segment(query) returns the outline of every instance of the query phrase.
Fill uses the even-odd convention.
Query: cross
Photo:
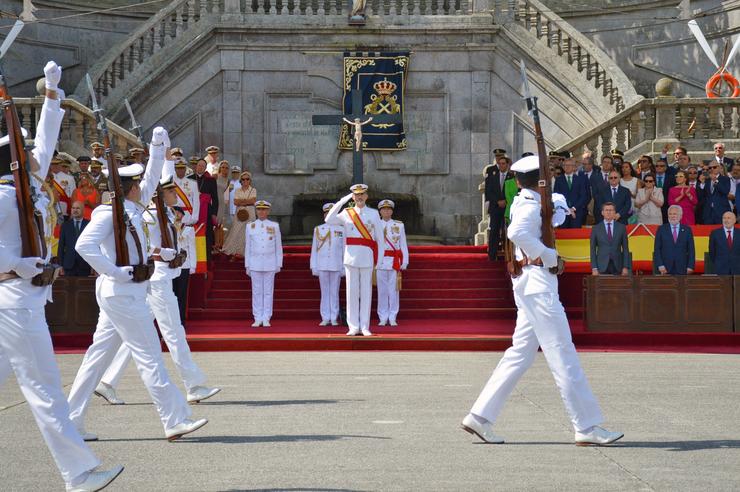
[[[363,183],[363,151],[361,139],[362,134],[361,129],[362,125],[370,123],[379,124],[398,124],[402,123],[402,114],[366,115],[363,110],[363,91],[358,89],[352,89],[350,93],[352,104],[352,113],[348,115],[312,115],[312,125],[340,125],[346,122],[345,118],[353,122],[354,130],[352,138],[353,142],[353,177],[352,184]],[[359,136],[358,142],[355,142],[355,136]]]

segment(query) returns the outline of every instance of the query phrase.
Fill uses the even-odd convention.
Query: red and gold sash
[[[392,268],[398,272],[400,272],[403,259],[403,254],[402,250],[396,248],[386,235],[385,241],[388,246],[388,249],[385,249],[384,256],[393,258],[393,263]]]
[[[377,264],[378,256],[378,250],[377,243],[373,240],[372,236],[354,208],[348,208],[347,212],[354,225],[362,236],[361,238],[348,237],[346,240],[346,245],[359,245],[369,247],[373,252],[374,264]]]
[[[66,212],[69,213],[71,204],[71,199],[67,194],[64,188],[54,179],[52,179],[51,182],[54,190],[58,193],[60,202],[64,202],[66,205]]]
[[[188,213],[192,213],[193,209],[192,204],[187,196],[180,186],[175,183],[175,191],[178,197],[183,203],[184,208]]]

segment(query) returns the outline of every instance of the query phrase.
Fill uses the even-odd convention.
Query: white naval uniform
[[[76,183],[75,178],[71,175],[62,171],[53,174],[53,178],[65,192],[66,196],[71,200],[73,193],[76,188]],[[60,200],[59,203],[63,215],[69,215],[70,211],[67,206],[66,202]]]
[[[100,275],[96,281],[96,298],[100,308],[100,314],[92,344],[86,353],[69,395],[72,420],[80,429],[84,429],[84,417],[94,391],[106,370],[111,364],[122,342],[128,346],[144,383],[155,405],[165,430],[176,426],[191,415],[191,410],[183,395],[171,381],[165,368],[159,340],[147,302],[147,293],[150,282],[117,281],[110,274],[116,270],[115,238],[113,234],[112,209],[107,205],[102,205],[93,210],[92,219],[78,239],[76,250]],[[149,203],[159,181],[165,156],[164,146],[150,146],[149,162],[140,186],[142,203]],[[144,262],[147,256],[145,236],[142,221],[142,208],[130,201],[125,199],[125,207],[142,245]],[[131,233],[127,231],[126,238],[131,264],[138,263],[137,252]]]
[[[390,256],[384,256],[380,261],[376,274],[378,299],[377,306],[377,313],[381,323],[387,321],[395,322],[399,309],[399,292],[397,286],[397,280],[398,272],[393,268],[394,258]],[[400,268],[404,271],[408,266],[409,256],[404,226],[402,222],[392,219],[387,221],[380,219],[384,237],[393,245],[393,249],[400,251],[402,256]],[[389,244],[385,241],[386,254],[393,252]]]
[[[44,307],[51,294],[52,286],[42,287],[33,286],[30,280],[17,278],[0,282],[0,385],[13,373],[35,419],[38,427],[65,482],[70,483],[86,478],[86,474],[101,463],[84,442],[69,417],[69,408],[65,397],[45,315]],[[0,272],[9,272],[21,254],[21,239],[15,188],[11,185],[0,185]],[[46,98],[43,105],[32,152],[40,166],[39,174],[46,177],[65,111],[60,108],[60,101]],[[38,210],[44,215],[46,209],[37,205]],[[12,176],[3,176],[2,179],[12,180]]]
[[[603,417],[599,406],[589,386],[573,344],[567,318],[558,295],[557,277],[546,269],[557,264],[557,251],[545,247],[541,240],[540,193],[524,188],[514,200],[511,209],[512,220],[507,230],[508,237],[516,246],[516,259],[523,260],[525,254],[532,259],[541,258],[545,267],[529,265],[523,267],[523,275],[512,279],[515,302],[518,308],[516,325],[511,346],[505,353],[471,410],[472,414],[482,417],[492,423],[496,420],[508,396],[520,378],[533,362],[540,346],[557,385],[569,416],[576,431],[584,431],[603,422]]]
[[[372,272],[383,257],[385,248],[383,241],[379,212],[367,206],[361,207],[355,207],[362,221],[377,244],[378,252],[378,262],[374,262],[373,251],[367,246],[346,244],[348,239],[362,237],[346,210],[341,209],[354,195],[350,193],[337,202],[330,210],[325,218],[325,222],[330,225],[344,226],[345,246],[343,261],[346,277],[346,298],[347,322],[351,332],[356,332],[369,330],[372,295]]]
[[[334,225],[320,224],[314,230],[310,259],[310,270],[319,277],[321,293],[320,314],[323,322],[336,322],[339,318],[339,293],[341,278],[344,273],[343,254],[345,245],[343,227]]]
[[[198,221],[200,205],[199,192],[195,181],[187,178],[187,176],[179,179],[175,173],[173,168],[172,174],[174,182],[179,186],[188,198],[192,207],[192,212],[186,212],[182,220],[183,228],[183,242],[180,246],[188,253],[183,268],[190,269],[190,274],[194,274],[197,262],[196,239],[195,228],[198,227]],[[179,196],[177,206],[184,207],[184,203]],[[163,175],[166,176],[169,169],[167,166]]]
[[[273,308],[274,276],[282,268],[283,256],[280,228],[278,223],[266,219],[264,220],[257,219],[247,225],[245,235],[245,267],[251,279],[252,295],[252,311],[255,322],[269,322],[272,316]]]
[[[178,301],[173,292],[172,280],[180,275],[182,267],[170,268],[167,262],[155,261],[155,271],[150,281],[150,288],[147,301],[153,313],[160,331],[181,378],[187,390],[191,391],[194,387],[202,385],[206,382],[206,376],[193,360],[184,329],[181,322]],[[111,365],[104,374],[102,382],[116,388],[131,358],[131,351],[124,343],[119,349]],[[147,228],[151,253],[161,248],[161,232],[158,224],[156,207],[151,207],[143,216]],[[174,222],[174,217],[170,214],[170,222]]]

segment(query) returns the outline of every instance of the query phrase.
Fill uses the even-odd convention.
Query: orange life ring
[[[705,87],[707,97],[711,98],[715,98],[719,97],[719,86],[722,81],[732,89],[732,94],[728,97],[735,98],[740,97],[740,83],[733,75],[728,72],[723,70],[723,71],[714,74],[708,81]]]

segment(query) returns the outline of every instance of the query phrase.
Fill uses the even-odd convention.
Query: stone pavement
[[[109,491],[216,491],[249,490],[319,491],[651,490],[740,490],[740,438],[737,415],[740,398],[740,357],[728,355],[582,353],[585,369],[605,411],[608,427],[627,433],[620,445],[607,448],[580,448],[572,445],[573,435],[542,354],[517,387],[496,428],[509,440],[507,445],[482,445],[459,429],[459,423],[502,354],[498,353],[398,353],[289,352],[285,353],[197,353],[196,358],[211,379],[225,390],[210,403],[196,405],[194,415],[208,417],[212,422],[189,438],[172,444],[163,440],[163,429],[132,365],[123,380],[118,394],[130,404],[113,408],[96,398],[89,411],[88,430],[99,434],[101,441],[91,445],[106,464],[125,463],[126,470]],[[0,490],[63,490],[63,485],[14,380],[0,387]],[[82,357],[66,355],[59,357],[66,392]]]

